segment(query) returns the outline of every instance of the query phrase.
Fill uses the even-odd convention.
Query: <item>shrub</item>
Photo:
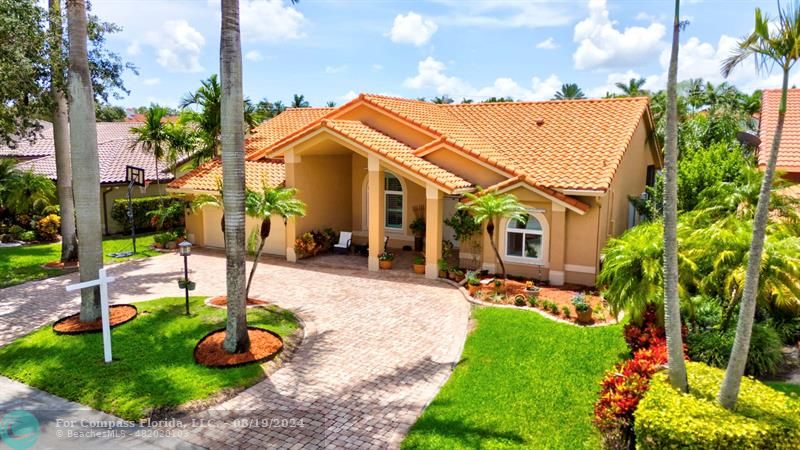
[[[180,226],[183,222],[183,210],[188,206],[188,202],[182,197],[176,196],[166,197],[150,196],[152,197],[141,197],[132,199],[132,203],[134,223],[137,230],[151,230],[157,228],[151,221],[156,214],[155,211],[161,211],[162,216],[168,210],[175,212],[171,210],[173,204],[177,203],[182,206],[174,208],[180,212],[176,226]],[[111,211],[111,218],[127,230],[130,229],[130,222],[128,218],[128,202],[126,197],[122,199],[115,199]],[[170,228],[166,226],[162,228]],[[152,212],[153,214],[147,215]]]
[[[514,304],[517,306],[525,306],[526,302],[526,299],[524,295],[519,294],[514,297]]]
[[[550,312],[555,315],[558,315],[559,311],[558,306],[556,303],[551,302],[549,306]]]
[[[569,307],[565,305],[566,306],[562,306],[562,314],[565,318],[569,319],[571,316],[571,311]]]
[[[535,307],[539,306],[538,297],[538,295],[530,294],[529,294],[527,298],[528,302],[529,303],[531,307]]]
[[[14,236],[15,239],[22,240],[21,237],[22,233],[26,231],[22,226],[15,224],[10,227],[9,228],[8,233]]]
[[[296,239],[294,248],[297,258],[304,258],[316,255],[319,247],[314,240],[312,233],[307,232],[300,236],[302,237]]]
[[[762,376],[775,373],[783,361],[781,338],[776,331],[767,325],[756,323],[753,327],[746,369],[747,375]],[[727,366],[728,361],[735,337],[735,328],[722,333],[715,330],[708,330],[689,333],[687,337],[688,354],[692,360],[703,362],[711,366],[723,368]]]
[[[155,243],[160,244],[162,247],[167,245],[167,243],[177,240],[177,234],[173,232],[166,232],[155,234],[153,238]]]
[[[146,215],[149,219],[150,226],[158,230],[169,230],[174,228],[183,226],[185,222],[185,211],[187,206],[186,202],[180,201],[165,202],[163,207],[159,207],[146,213]]]
[[[424,265],[425,263],[425,257],[422,255],[418,255],[414,257],[413,262],[414,265]]]
[[[36,232],[39,239],[43,241],[55,241],[58,239],[60,228],[60,217],[55,214],[49,214],[36,222]]]
[[[586,297],[584,293],[579,293],[574,295],[571,301],[575,308],[576,312],[584,312],[590,310],[590,304],[586,301]]]
[[[654,376],[649,390],[639,404],[635,414],[635,429],[637,448],[644,449],[683,448],[724,448],[728,450],[764,448],[779,449],[794,449],[800,447],[800,402],[753,379],[743,378],[735,412],[725,409],[714,400],[725,372],[696,362],[689,362],[687,368],[690,391],[688,395],[680,393],[669,386],[666,373],[659,373]]]
[[[36,240],[36,233],[30,229],[19,234],[19,240],[25,241],[28,242]]]
[[[643,316],[642,324],[630,323],[624,327],[624,337],[632,353],[643,348],[648,348],[665,340],[665,332],[663,327],[657,324],[657,318],[655,306],[651,305],[646,310]],[[682,330],[682,336],[685,343],[686,340],[687,328],[683,325]]]

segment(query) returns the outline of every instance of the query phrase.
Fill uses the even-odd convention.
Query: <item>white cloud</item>
[[[347,69],[347,65],[339,65],[337,66],[326,66],[324,70],[324,73],[329,74],[335,74],[343,72]]]
[[[284,4],[283,0],[243,0],[240,5],[240,11],[242,39],[249,42],[268,42],[272,43],[303,38],[305,34],[301,29],[306,22],[304,15],[293,7]]]
[[[200,54],[205,43],[205,39],[201,33],[194,28],[186,20],[169,20],[163,23],[160,30],[147,32],[145,42],[156,50],[156,61],[162,66],[173,72],[199,72],[204,70],[199,61]]]
[[[640,12],[635,16],[635,20],[645,21],[650,22],[652,22],[656,20],[656,16],[652,14],[644,12]]]
[[[143,84],[147,86],[152,86],[160,84],[160,79],[156,77],[152,77],[154,78],[147,78],[142,81]]]
[[[536,48],[543,49],[547,49],[549,49],[547,50],[559,48],[553,37],[548,37],[548,38],[536,44]]]
[[[411,10],[407,15],[398,14],[395,18],[389,34],[390,39],[396,43],[408,43],[417,46],[423,45],[429,41],[438,28],[437,24],[432,19],[426,19]]]
[[[354,90],[350,90],[345,94],[339,97],[339,101],[340,100],[344,103],[348,102],[358,97],[358,92],[357,94]]]
[[[568,24],[572,19],[568,6],[544,2],[527,2],[516,0],[437,0],[437,2],[450,8],[449,13],[436,18],[437,22],[443,25],[478,27],[509,28],[527,27],[532,28],[539,27],[560,26]]]
[[[608,74],[605,83],[587,91],[588,97],[602,97],[609,93],[622,93],[616,85],[619,82],[627,85],[631,79],[638,79],[643,77],[639,73],[633,70],[628,70],[624,72],[616,72]],[[660,90],[665,88],[661,84],[662,79],[660,75],[651,75],[645,77],[645,82],[642,88],[646,90]]]
[[[137,40],[133,40],[129,45],[126,50],[127,54],[130,56],[137,56],[141,54],[141,45],[139,41]]]
[[[610,68],[623,66],[640,65],[648,60],[665,46],[663,39],[665,33],[665,26],[659,23],[653,23],[646,27],[628,27],[621,31],[616,28],[617,23],[609,18],[606,0],[589,0],[589,17],[575,25],[573,39],[579,45],[572,57],[576,69]]]
[[[481,100],[491,97],[512,97],[519,100],[539,100],[551,98],[561,85],[560,79],[554,74],[545,79],[533,77],[529,88],[521,85],[511,78],[505,77],[497,78],[493,84],[480,88],[475,88],[465,81],[457,77],[445,74],[446,67],[444,63],[429,57],[418,63],[418,73],[404,81],[404,86],[414,89],[433,89],[437,95],[447,95],[455,99],[470,98]]]
[[[264,59],[262,54],[257,50],[251,50],[247,52],[246,52],[244,56],[245,59],[251,61],[256,62],[261,61]]]
[[[384,68],[383,65],[379,64],[373,64],[372,66],[372,70],[375,71],[380,71]]]

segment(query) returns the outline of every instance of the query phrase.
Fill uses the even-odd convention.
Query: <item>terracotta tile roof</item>
[[[262,123],[255,128],[248,137],[246,143],[246,150],[248,153],[271,146],[278,141],[323,117],[337,108],[308,108],[288,108],[275,117]]]
[[[196,168],[169,184],[167,188],[197,191],[205,191],[216,192],[223,176],[221,159],[214,159]],[[260,189],[265,182],[272,187],[283,184],[285,177],[285,168],[282,160],[264,160],[260,161],[245,161],[245,182],[248,189]]]
[[[100,174],[101,184],[116,184],[125,182],[125,165],[131,165],[145,169],[146,180],[156,181],[155,159],[151,155],[142,150],[140,145],[132,150],[134,140],[130,138],[111,140],[98,144],[98,151],[100,166]],[[19,163],[19,168],[28,169],[56,180],[56,167],[54,154],[43,157]],[[158,177],[160,181],[164,182],[174,179],[171,174],[162,172],[167,168],[166,163],[162,162],[159,166],[160,173]]]
[[[787,99],[787,110],[778,155],[777,167],[787,172],[800,172],[800,89],[789,89]],[[759,166],[766,166],[773,140],[778,118],[778,112],[781,95],[781,89],[769,89],[762,92],[761,118],[759,122],[759,135],[761,142],[758,151],[758,160]]]
[[[52,124],[43,121],[44,127],[39,138],[33,143],[26,141],[19,142],[15,148],[11,148],[6,146],[0,146],[0,157],[6,156],[11,157],[39,157],[53,155],[55,151],[54,149]],[[130,128],[138,126],[142,124],[139,122],[100,122],[96,123],[98,144],[109,141],[118,139],[122,139],[130,137]]]

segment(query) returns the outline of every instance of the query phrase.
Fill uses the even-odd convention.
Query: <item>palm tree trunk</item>
[[[61,51],[63,47],[63,32],[60,0],[49,0],[50,61],[51,65],[51,92],[53,99],[53,132],[57,179],[57,190],[61,219],[60,233],[62,238],[61,247],[61,263],[73,262],[78,260],[78,246],[75,219],[75,213],[72,189],[72,180],[70,156],[68,115],[67,100],[63,90],[64,86],[62,57]]]
[[[258,247],[256,251],[250,273],[248,279],[246,289],[246,293],[245,297],[249,299],[249,294],[258,263],[267,239],[268,232],[266,238],[261,232],[261,239]],[[264,223],[265,223],[271,220],[268,216],[262,223],[262,230],[264,227]]]
[[[490,219],[487,224],[487,232],[490,239],[490,243],[495,255],[497,261],[500,265],[504,281],[506,278],[506,268],[500,254],[494,239],[494,235],[495,227],[493,220]]]
[[[789,72],[788,68],[784,68],[783,73],[782,91],[777,124],[767,164],[761,186],[755,215],[753,223],[753,234],[749,252],[747,269],[734,342],[726,371],[717,399],[724,408],[731,409],[735,407],[748,355],[756,305],[756,295],[758,290],[760,270],[769,211],[769,204],[772,184],[776,168],[778,152],[785,121]]]
[[[250,344],[247,327],[246,306],[245,189],[243,101],[241,42],[238,0],[222,0],[221,6],[222,10],[220,61],[221,65],[221,138],[223,173],[223,190],[225,225],[224,237],[226,254],[227,284],[227,318],[226,335],[223,345],[226,351],[233,353],[248,351]]]
[[[97,280],[99,269],[103,266],[102,245],[99,163],[95,119],[95,112],[87,49],[87,13],[85,0],[67,0],[69,47],[69,99],[70,139],[72,158],[72,173],[77,225],[81,235],[79,240],[80,266],[80,281]],[[100,317],[100,308],[99,287],[82,289],[81,296],[80,321],[93,321]]]
[[[665,166],[664,219],[664,278],[665,282],[664,295],[664,308],[665,330],[668,352],[668,374],[672,386],[684,393],[688,391],[688,383],[682,343],[680,310],[678,287],[678,268],[677,211],[677,169],[678,159],[677,136],[677,71],[680,27],[679,0],[675,0],[675,11],[671,57],[668,71],[667,94],[667,116],[665,146]]]

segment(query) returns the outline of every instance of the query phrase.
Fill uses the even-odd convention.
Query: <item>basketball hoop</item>
[[[134,166],[126,165],[126,182],[128,185],[127,195],[128,201],[128,216],[131,227],[131,235],[133,246],[133,250],[132,254],[136,254],[136,240],[134,218],[131,195],[134,184],[141,187],[143,194],[148,184],[145,178],[145,170]]]

